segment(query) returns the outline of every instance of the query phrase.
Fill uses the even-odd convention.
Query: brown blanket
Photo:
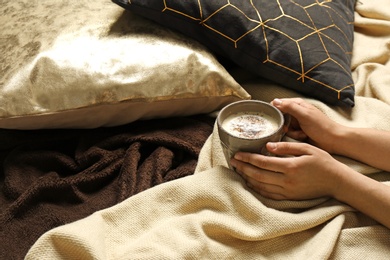
[[[193,174],[201,148],[212,131],[213,118],[204,116],[177,118],[136,122],[120,127],[85,130],[62,130],[16,131],[0,130],[0,162],[2,166],[0,172],[0,259],[22,259],[35,241],[45,232],[55,227],[86,217],[94,212],[114,205],[133,195],[159,184]]]

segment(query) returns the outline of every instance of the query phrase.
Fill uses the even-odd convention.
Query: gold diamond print
[[[242,10],[243,6],[249,6],[241,3],[246,0],[228,0],[210,14],[205,14],[203,7],[203,2],[211,0],[197,0],[197,10],[192,10],[192,14],[188,13],[188,10],[178,10],[173,7],[174,1],[167,0],[163,0],[164,6],[162,12],[173,12],[192,20],[197,21],[203,26],[225,38],[232,42],[236,49],[242,40],[258,30],[260,30],[265,44],[266,56],[262,63],[271,63],[296,74],[298,80],[305,82],[305,80],[311,80],[337,92],[340,100],[340,92],[349,87],[353,87],[353,84],[345,86],[341,89],[337,89],[308,75],[311,71],[328,62],[332,62],[342,70],[349,73],[350,67],[343,67],[328,51],[327,41],[337,46],[347,55],[351,55],[352,43],[347,35],[334,21],[332,17],[335,16],[342,19],[346,25],[353,23],[349,21],[334,8],[329,5],[333,0],[315,1],[306,5],[307,1],[288,0],[289,4],[293,4],[299,10],[301,15],[303,11],[307,19],[303,21],[288,12],[284,1],[278,0],[268,0],[274,1],[278,10],[272,10],[273,17],[268,17],[271,10],[263,10],[259,8],[260,4],[254,4],[255,0],[248,0],[252,9],[251,15]],[[270,41],[268,32],[276,33],[288,40],[297,47],[296,51],[299,55],[299,68],[291,68],[276,59],[271,58],[272,44],[274,43]],[[217,18],[224,12],[236,12],[241,18],[247,22],[245,28],[250,28],[238,35],[232,35],[228,32],[229,26],[214,27],[210,21]],[[305,68],[305,60],[303,56],[303,46],[306,39],[314,36],[316,37],[325,54],[324,58],[308,68]],[[288,30],[279,23],[286,22],[286,19],[297,25],[302,27],[307,33],[297,38],[294,31],[298,30]],[[329,24],[320,23],[316,23],[316,17],[311,17],[310,10],[314,8],[321,8],[326,17],[321,17],[321,21],[328,20]],[[330,29],[337,32],[340,37],[336,39],[327,34]],[[340,41],[347,42],[350,49],[345,49]],[[349,4],[354,5],[354,0],[346,0]]]

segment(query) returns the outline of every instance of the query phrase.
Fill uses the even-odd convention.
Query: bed
[[[1,6],[0,59],[1,63],[0,100],[0,259],[288,259],[387,259],[390,254],[390,231],[367,216],[336,200],[325,198],[303,201],[276,201],[264,198],[247,187],[242,179],[227,167],[215,127],[215,118],[221,108],[234,101],[256,99],[271,102],[274,98],[300,97],[313,104],[335,121],[351,126],[390,130],[390,7],[386,0],[327,1],[214,1],[210,4],[199,1],[178,2],[166,0],[156,1],[87,1],[63,0],[54,2],[42,1],[3,2]],[[334,157],[358,171],[386,184],[390,183],[389,173],[341,156]],[[303,17],[307,17],[313,26],[308,26]],[[329,24],[321,29],[317,24]],[[226,16],[233,22],[226,24]]]

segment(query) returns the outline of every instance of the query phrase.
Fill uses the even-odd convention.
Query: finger
[[[262,169],[254,165],[247,162],[242,161],[232,158],[230,161],[231,165],[234,167],[235,171],[245,179],[250,178],[255,178],[258,176],[260,176],[266,172],[268,171],[263,169]]]
[[[271,104],[277,107],[282,107],[282,104],[288,102],[294,102],[298,104],[303,104],[306,102],[301,98],[284,98],[278,99],[280,98],[275,98],[275,99],[271,101]]]
[[[303,155],[311,155],[313,152],[314,147],[306,143],[290,142],[270,142],[266,144],[267,150],[272,153],[278,155],[302,156]]]
[[[289,125],[289,129],[300,130],[301,128],[301,127],[297,119],[293,117],[291,117],[291,120]]]
[[[288,130],[286,134],[287,136],[296,140],[303,141],[309,137],[301,130]]]
[[[241,152],[239,152],[234,155],[234,157],[231,161],[231,165],[242,172],[246,172],[250,170],[249,165],[254,169],[258,169],[258,168],[274,172],[283,172],[284,167],[286,158],[281,158],[261,155],[261,154]]]
[[[283,173],[265,170],[254,166],[249,164],[244,164],[243,162],[243,165],[238,167],[238,171],[240,171],[240,174],[245,176],[246,180],[250,179],[257,182],[267,184],[278,185],[283,182],[284,177]]]
[[[288,199],[288,198],[281,194],[267,192],[265,191],[258,191],[259,194],[266,198],[272,199],[275,200],[284,200]]]
[[[249,178],[247,181],[247,186],[263,196],[269,198],[277,200],[281,200],[286,198],[283,194],[283,188],[279,186],[275,185],[262,183],[254,181],[254,180]]]
[[[232,162],[231,163],[234,168],[234,171],[239,175],[247,182],[247,181],[249,177],[241,170],[243,168],[241,167],[237,168],[235,165],[234,167]],[[235,160],[233,159],[231,159],[231,161]]]
[[[291,121],[286,132],[286,135],[294,139],[299,140],[304,140],[308,137],[302,130],[299,123],[296,118],[292,117],[291,116]]]
[[[298,119],[306,116],[306,113],[312,109],[313,109],[313,106],[302,99],[300,98],[292,98],[290,99],[275,99],[272,103],[272,104],[283,112],[289,114],[294,117]]]

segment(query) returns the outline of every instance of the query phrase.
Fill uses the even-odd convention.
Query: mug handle
[[[289,114],[283,114],[284,120],[284,130],[287,130],[285,131],[284,132],[282,138],[283,138],[289,127],[291,122],[291,115]]]

